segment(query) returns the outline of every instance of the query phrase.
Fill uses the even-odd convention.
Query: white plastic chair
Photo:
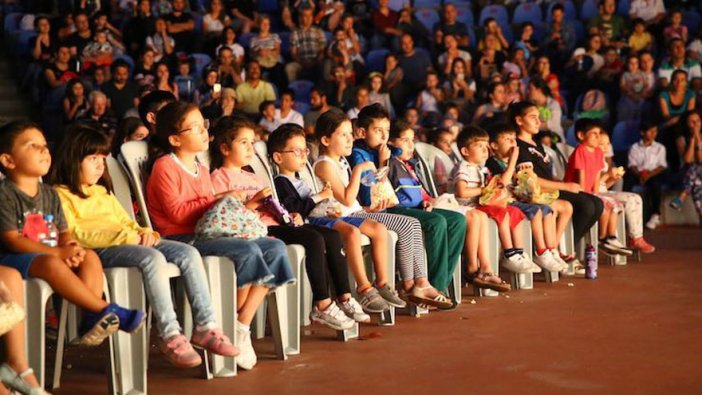
[[[217,257],[205,256],[203,260],[205,270],[208,277],[213,308],[215,312],[215,317],[222,327],[224,333],[236,344],[236,276],[231,261],[223,257]],[[148,148],[145,141],[131,141],[123,144],[121,148],[121,158],[127,174],[129,175],[133,191],[145,222],[151,228],[151,223],[148,214],[143,187],[146,173],[144,169],[148,160]],[[230,377],[236,375],[237,370],[235,358],[212,355],[212,366],[209,365],[209,353],[204,352],[205,374],[208,379],[212,377]],[[192,329],[192,325],[187,325],[185,321],[183,326],[187,334]],[[190,320],[192,315],[187,312],[183,316],[185,320]]]
[[[438,159],[443,163],[445,169],[448,177],[452,170],[453,170],[454,164],[450,157],[446,153],[442,151],[438,148],[430,144],[425,143],[421,142],[415,142],[415,149],[416,153],[420,155],[428,166],[432,174],[435,174],[435,160]]]
[[[527,219],[520,223],[520,230],[522,233],[522,239],[524,243],[524,250],[528,255],[530,259],[534,259],[533,239],[531,230],[530,221]],[[533,273],[511,273],[511,282],[513,289],[533,289]]]
[[[25,325],[25,349],[29,366],[33,368],[37,379],[41,387],[45,389],[46,379],[46,350],[45,346],[46,332],[46,304],[54,292],[48,283],[40,279],[33,278],[25,280],[25,299],[26,321],[32,325]]]

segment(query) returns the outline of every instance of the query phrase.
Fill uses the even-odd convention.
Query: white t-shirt
[[[661,143],[655,142],[649,146],[646,146],[640,141],[631,147],[628,156],[628,163],[629,167],[636,167],[639,171],[644,170],[651,171],[661,166],[667,168],[666,149]]]
[[[275,114],[275,118],[279,125],[289,123],[293,123],[299,125],[300,127],[304,127],[304,122],[302,114],[301,114],[293,109],[292,108],[284,119],[281,114],[280,109],[276,109]]]
[[[663,0],[633,0],[631,3],[629,13],[631,19],[640,18],[647,22],[653,20],[657,15],[661,13],[665,13],[665,8]]]
[[[484,187],[486,183],[486,178],[482,166],[467,162],[466,160],[462,160],[453,170],[450,177],[450,192],[455,193],[455,186],[458,181],[462,181],[466,182],[468,187],[472,188],[479,187]],[[479,196],[475,196],[470,198],[457,198],[457,201],[462,205],[474,207],[478,205],[479,201]]]

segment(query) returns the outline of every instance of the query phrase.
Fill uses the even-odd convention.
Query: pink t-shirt
[[[256,193],[264,188],[264,183],[253,173],[243,170],[239,172],[228,168],[220,168],[211,173],[213,186],[216,194],[234,190],[245,192],[247,200],[254,196]],[[267,226],[276,226],[280,225],[272,215],[265,211],[257,211],[262,222]]]
[[[565,182],[571,182],[580,183],[579,176],[579,170],[584,170],[585,177],[584,184],[584,192],[590,193],[594,193],[595,182],[598,174],[604,169],[604,155],[602,151],[599,147],[590,151],[581,143],[574,151],[569,158],[564,179]]]
[[[198,170],[195,175],[182,166],[175,156],[167,155],[156,160],[147,183],[146,193],[147,205],[150,217],[155,228],[161,235],[165,236],[183,234],[193,234],[197,222],[215,201],[210,175],[206,166],[198,163]]]

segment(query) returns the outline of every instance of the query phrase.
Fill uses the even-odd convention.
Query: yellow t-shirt
[[[127,244],[138,244],[142,235],[147,233],[158,234],[147,228],[142,227],[127,214],[114,195],[107,192],[106,188],[100,185],[94,185],[83,190],[88,198],[82,198],[74,194],[65,186],[55,187],[60,199],[69,230],[75,240],[79,242],[81,246],[88,248],[103,248]]]
[[[646,32],[640,35],[636,34],[630,35],[629,40],[629,46],[633,51],[637,52],[641,50],[645,49],[649,46],[652,41],[652,37],[650,33]]]

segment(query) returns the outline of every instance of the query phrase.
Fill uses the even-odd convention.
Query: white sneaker
[[[620,242],[618,239],[607,239],[604,243],[606,246],[613,250],[618,254],[620,255],[629,256],[633,255],[633,251]]]
[[[242,369],[247,370],[251,370],[257,363],[257,357],[251,341],[251,331],[244,331],[237,329],[238,342],[237,346],[239,347],[240,353],[236,358],[236,362],[238,366]]]
[[[650,230],[652,230],[656,229],[659,224],[660,226],[660,217],[658,214],[654,214],[650,217],[649,221],[646,224],[646,228]]]
[[[349,317],[333,302],[325,310],[321,310],[314,306],[313,310],[310,314],[310,319],[314,322],[322,324],[336,330],[346,330],[351,328],[355,325],[355,321]]]
[[[546,250],[542,255],[535,255],[534,262],[539,266],[545,270],[549,272],[560,272],[562,269],[562,265],[557,261],[555,259],[550,251]]]
[[[558,250],[554,249],[550,251],[552,256],[556,262],[560,265],[562,269],[560,271],[561,273],[565,273],[567,272],[569,268],[569,264],[565,260],[561,258],[560,253]]]
[[[338,304],[339,309],[348,317],[352,319],[356,322],[363,323],[370,323],[371,319],[369,315],[365,313],[362,306],[352,297],[345,301],[340,301]]]
[[[525,253],[523,253],[519,255],[521,255],[523,263],[526,267],[528,267],[530,272],[533,273],[541,273],[542,269]]]
[[[512,272],[517,273],[527,273],[531,272],[531,266],[525,258],[520,254],[515,254],[508,258],[503,254],[500,260],[500,265],[504,268]]]

